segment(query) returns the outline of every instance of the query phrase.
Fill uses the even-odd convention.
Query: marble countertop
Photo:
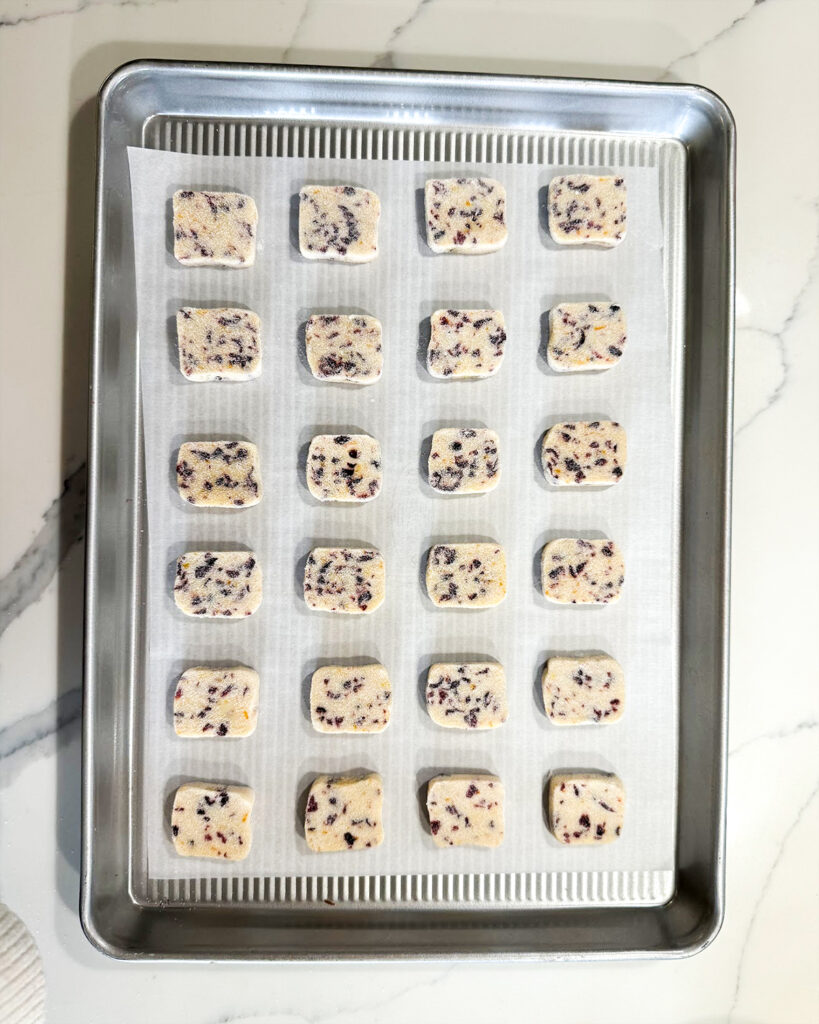
[[[523,1021],[540,1017],[589,1022],[815,1022],[819,1016],[816,849],[819,842],[816,659],[804,639],[818,624],[816,531],[819,491],[816,465],[819,293],[819,135],[816,118],[819,6],[812,0],[427,0],[18,0],[0,0],[0,308],[3,312],[0,424],[10,489],[5,500],[0,548],[0,814],[0,898],[28,927],[44,962],[48,1018],[53,1024],[298,1022]],[[724,927],[712,945],[697,957],[677,962],[540,965],[273,966],[129,965],[106,960],[83,937],[77,914],[80,849],[80,742],[84,497],[96,91],[112,68],[139,57],[269,61],[568,75],[701,83],[718,92],[732,108],[738,124],[737,334],[727,911]],[[19,440],[36,467],[20,486],[11,442]]]

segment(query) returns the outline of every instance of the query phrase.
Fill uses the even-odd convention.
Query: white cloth
[[[45,983],[41,958],[34,939],[22,921],[4,905],[0,903],[0,1023],[5,1024],[42,1024],[45,1020]]]

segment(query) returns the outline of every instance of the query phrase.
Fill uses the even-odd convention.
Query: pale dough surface
[[[379,320],[369,315],[315,314],[308,319],[305,330],[306,355],[313,376],[320,380],[332,381],[362,385],[371,384],[379,379],[383,370],[382,326]]]
[[[335,852],[357,850],[379,846],[384,840],[383,817],[383,785],[381,777],[376,772],[363,775],[347,776],[320,775],[313,781],[308,794],[305,816],[305,835],[309,848],[315,852]]]
[[[504,789],[501,780],[495,776],[479,774],[454,774],[438,776],[429,781],[427,792],[427,808],[431,833],[437,847],[468,846],[498,847],[504,840]]]
[[[542,674],[542,692],[546,715],[557,725],[579,725],[591,723],[609,723],[617,721],[623,715],[625,704],[625,679],[623,669],[615,659],[605,654],[597,655],[556,656],[549,658]]]
[[[382,484],[382,456],[380,442],[367,434],[339,435],[316,435],[312,440],[308,451],[306,473],[308,489],[313,496],[321,501],[362,502],[371,500],[379,494]]]
[[[492,491],[500,481],[500,443],[497,433],[488,429],[463,427],[442,429],[435,432],[432,439],[428,463],[428,479],[431,487],[440,492],[451,494],[466,494]]]
[[[378,253],[378,225],[380,217],[380,201],[377,195],[369,190],[348,185],[340,186],[324,186],[308,185],[299,192],[299,244],[302,257],[315,260],[333,260],[349,263],[362,263],[374,259]]]
[[[548,813],[550,830],[558,841],[567,845],[600,845],[612,842],[620,836],[623,826],[625,806],[625,791],[621,780],[615,775],[591,772],[562,772],[551,776],[548,786]]]
[[[489,178],[428,179],[425,188],[425,208],[428,244],[434,253],[454,253],[470,255],[489,253],[501,248],[506,242],[508,234],[506,220],[506,190],[500,182]]]
[[[208,617],[235,618],[251,615],[259,608],[262,598],[262,571],[254,552],[244,551],[188,551],[178,558],[174,586],[174,597],[177,607],[187,615]]]
[[[562,538],[550,542],[544,546],[541,561],[541,576],[543,593],[550,601],[563,604],[601,604],[610,603],[618,599],[625,579],[625,567],[622,555],[613,541],[576,538]]]
[[[466,663],[436,663],[429,667],[426,686],[426,702],[429,715],[435,723],[446,728],[483,730],[494,728],[506,722],[509,715],[505,672],[501,664],[486,662]]]
[[[548,187],[548,220],[550,232],[554,241],[563,245],[594,244],[599,246],[610,247],[618,244],[625,238],[627,217],[626,186],[624,178],[620,176],[602,176],[583,174],[573,174],[553,178]]]
[[[312,609],[331,612],[355,614],[372,612],[380,606],[385,596],[385,564],[382,555],[375,549],[315,548],[308,554],[304,576],[304,594],[307,605]]]
[[[444,607],[486,608],[499,604],[505,598],[507,589],[507,571],[505,551],[502,546],[489,543],[468,543],[464,544],[440,544],[429,550],[426,574],[426,585],[429,596],[435,604]]]
[[[240,193],[180,190],[173,195],[173,226],[175,259],[189,266],[216,266],[236,268],[252,266],[255,260],[258,214],[255,202],[251,197]]]
[[[506,339],[505,321],[501,311],[488,309],[441,309],[434,312],[430,319],[430,340],[427,352],[427,368],[432,376],[443,379],[458,378],[479,378],[491,376],[499,370],[502,361]]]
[[[311,720],[315,730],[325,733],[374,733],[383,731],[389,723],[392,705],[392,688],[386,668],[379,663],[350,667],[331,665],[320,667],[312,675],[310,696]]]
[[[255,670],[240,665],[227,668],[211,668],[198,666],[187,669],[179,678],[173,700],[173,716],[176,735],[188,738],[240,737],[252,735],[256,727],[259,708],[259,675]]]
[[[552,308],[549,315],[549,336],[547,348],[547,361],[551,369],[557,372],[581,372],[589,370],[603,370],[614,366],[622,357],[627,339],[627,327],[625,313],[620,305],[603,300],[593,302],[577,303],[563,303]]]
[[[250,787],[201,782],[183,784],[177,791],[173,803],[171,822],[171,830],[174,846],[179,855],[186,856],[243,860],[250,852],[252,840],[251,815],[254,802],[254,792]]]
[[[542,442],[541,458],[544,475],[554,484],[560,486],[601,486],[614,484],[622,480],[627,456],[627,442],[625,429],[615,421],[582,421],[557,423],[547,431]]]
[[[256,505],[262,498],[261,469],[256,445],[248,442],[228,441],[196,441],[183,443],[179,450],[176,469],[178,491],[182,499],[195,506],[226,508],[240,508]]]
[[[209,309],[185,307],[177,312],[177,340],[180,370],[189,380],[199,382],[230,380],[236,381],[253,379],[261,373],[262,361],[261,322],[258,315],[248,310],[232,308],[217,308]]]

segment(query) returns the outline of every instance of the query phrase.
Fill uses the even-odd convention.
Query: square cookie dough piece
[[[187,856],[244,860],[250,851],[252,840],[251,814],[254,802],[254,791],[248,787],[202,782],[180,785],[173,802],[171,829],[174,846],[178,855]]]
[[[447,428],[436,431],[433,436],[428,463],[428,478],[430,486],[441,492],[465,494],[492,491],[500,481],[499,437],[494,431],[480,428]]]
[[[363,775],[319,775],[309,789],[305,817],[305,835],[309,848],[316,852],[335,852],[377,847],[383,842],[383,786],[381,777],[376,772]]]
[[[208,309],[185,307],[177,311],[177,338],[180,370],[184,376],[193,381],[200,382],[253,379],[261,374],[261,319],[254,313],[243,309],[233,308]]]
[[[366,189],[352,186],[311,186],[304,186],[299,193],[299,243],[301,255],[308,259],[335,260],[348,263],[362,263],[374,259],[378,253],[378,226],[380,215],[380,200],[376,193]]]
[[[258,503],[262,498],[261,471],[256,445],[248,442],[230,441],[194,441],[182,444],[179,450],[176,469],[178,490],[181,498],[193,505],[205,507],[236,508],[252,506]]]
[[[382,326],[379,320],[369,315],[316,314],[311,316],[307,322],[305,334],[306,353],[311,372],[316,379],[363,385],[373,383],[379,379],[383,370]]]
[[[502,362],[506,338],[505,323],[502,312],[495,310],[471,310],[443,309],[432,313],[430,340],[427,353],[427,365],[430,375],[439,378],[483,378],[496,374]]]
[[[309,448],[306,473],[308,490],[319,501],[364,502],[373,499],[379,494],[382,483],[382,459],[380,442],[366,434],[352,435],[314,435]]]
[[[382,664],[375,663],[369,665],[350,667],[329,665],[317,669],[312,676],[310,701],[312,725],[317,731],[327,733],[374,733],[383,731],[389,725],[392,703],[392,689],[386,669]]]
[[[544,705],[547,716],[557,725],[579,725],[591,723],[612,723],[623,715],[625,700],[625,682],[623,670],[615,659],[604,655],[555,656],[549,659],[542,675],[542,689]]]
[[[602,300],[589,303],[565,303],[552,308],[549,317],[549,338],[547,348],[547,362],[551,369],[557,372],[577,372],[606,369],[616,364],[622,356],[627,339],[626,316],[621,306]]]
[[[612,421],[593,421],[589,422],[568,422],[556,424],[547,431],[542,442],[541,459],[545,476],[554,484],[560,486],[602,486],[615,484],[622,478],[627,456],[626,432],[619,423]]]
[[[425,188],[425,208],[428,244],[434,253],[482,254],[499,250],[507,241],[506,207],[506,190],[500,182],[489,178],[428,179]]]
[[[179,677],[173,700],[174,729],[178,736],[189,738],[243,737],[253,734],[257,724],[259,697],[259,675],[255,670],[239,665],[227,668],[191,667]]]
[[[258,214],[254,199],[241,193],[181,190],[173,194],[174,257],[181,263],[191,266],[250,267],[255,262]]]
[[[438,776],[429,781],[427,793],[427,808],[433,841],[438,847],[461,846],[473,846],[496,847],[502,843],[504,836],[504,789],[500,779],[491,775],[452,774]]]
[[[373,549],[329,548],[314,548],[307,557],[304,578],[304,591],[305,601],[310,609],[342,613],[370,613],[380,606],[385,596],[385,564],[382,555]]]
[[[251,615],[258,609],[262,599],[262,572],[254,552],[246,551],[188,551],[177,559],[174,596],[177,607],[187,615],[220,618],[239,618]]]
[[[627,216],[625,179],[620,176],[602,176],[583,174],[574,174],[552,178],[548,190],[548,221],[551,236],[556,243],[563,245],[592,244],[609,247],[619,244],[626,235],[626,224]]]
[[[501,664],[476,662],[472,663],[437,663],[432,665],[428,672],[426,688],[427,709],[432,720],[442,727],[464,729],[490,729],[506,723],[508,716],[505,673]]]
[[[507,577],[505,550],[501,546],[491,543],[468,543],[464,544],[440,544],[429,550],[426,574],[426,588],[431,599],[437,606],[450,607],[484,608],[499,604],[506,597]]]
[[[564,604],[603,604],[613,602],[619,598],[625,575],[624,559],[613,541],[576,538],[561,538],[548,543],[543,548],[541,564],[541,576],[543,592],[549,601]]]
[[[625,792],[622,782],[616,775],[591,772],[587,773],[563,772],[551,776],[548,786],[548,814],[550,831],[559,842],[569,845],[589,845],[610,843],[619,837],[623,826],[625,802]]]

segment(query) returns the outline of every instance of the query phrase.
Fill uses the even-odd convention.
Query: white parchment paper
[[[143,821],[137,849],[151,879],[226,876],[665,870],[673,866],[676,772],[675,442],[672,410],[679,362],[667,332],[657,168],[628,168],[629,236],[614,250],[556,248],[542,224],[542,190],[559,168],[540,165],[465,165],[310,158],[207,157],[134,149],[129,151],[134,215],[148,518],[147,671],[139,703],[143,747],[139,765]],[[237,190],[253,195],[260,211],[256,266],[236,271],[182,267],[171,256],[170,196],[179,187]],[[419,195],[427,176],[485,173],[503,180],[508,192],[509,242],[501,252],[480,257],[432,256],[424,241]],[[385,778],[385,844],[356,854],[317,855],[308,851],[298,818],[299,801],[314,772],[375,769]],[[295,244],[295,194],[304,183],[360,183],[381,197],[380,256],[371,264],[352,266],[303,261]],[[259,313],[263,324],[263,374],[253,382],[192,384],[177,369],[174,314],[181,305],[243,305]],[[255,791],[253,851],[238,865],[177,857],[169,838],[169,809],[176,785],[192,778],[249,784]],[[251,739],[181,740],[173,731],[171,701],[177,676],[189,665],[234,662],[255,666],[262,680],[259,726]],[[182,615],[172,601],[173,562],[181,551],[208,548],[252,548],[264,569],[264,599],[259,613],[242,621],[193,620]],[[506,785],[506,840],[499,849],[437,849],[428,834],[423,809],[424,783],[441,770],[495,771]],[[540,670],[550,653],[605,650],[623,663],[627,682],[626,713],[618,724],[560,729],[547,721],[540,698]],[[617,771],[627,790],[626,822],[621,840],[605,847],[572,849],[559,845],[546,830],[543,787],[551,770],[577,767]],[[380,735],[333,737],[312,731],[306,701],[312,671],[321,664],[356,659],[383,662],[395,691],[392,724]],[[173,472],[178,445],[186,439],[247,438],[259,445],[265,494],[260,506],[241,510],[196,510],[178,498]],[[545,482],[539,463],[540,438],[554,421],[617,418],[628,431],[629,457],[624,479],[617,487],[589,492],[553,489]],[[600,299],[619,302],[627,311],[630,339],[622,362],[608,373],[553,375],[544,361],[546,311],[557,302]],[[607,608],[560,608],[539,594],[539,556],[546,540],[568,535],[614,538],[624,550],[627,577],[622,600]],[[496,659],[506,668],[511,716],[504,727],[484,733],[440,729],[428,719],[422,697],[426,669],[434,660]],[[495,378],[473,382],[433,380],[424,369],[426,317],[441,306],[502,308],[507,321],[505,362]],[[386,556],[387,600],[374,614],[356,617],[309,612],[300,593],[304,555],[316,544],[374,545]],[[376,315],[383,322],[385,367],[381,381],[364,389],[315,381],[303,353],[303,323],[314,312],[360,312]],[[433,543],[474,539],[500,541],[508,557],[508,598],[492,611],[444,610],[433,607],[422,585],[426,552]],[[314,501],[303,482],[306,447],[314,433],[368,432],[383,446],[384,486],[378,499],[359,507],[327,506]],[[437,496],[425,482],[424,440],[445,424],[489,426],[501,435],[502,480],[489,496]]]

